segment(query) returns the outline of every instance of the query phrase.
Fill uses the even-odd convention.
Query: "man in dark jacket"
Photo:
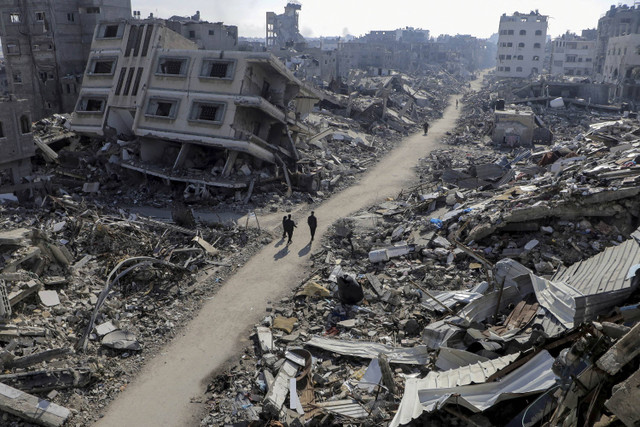
[[[314,215],[314,211],[311,211],[311,213],[307,220],[308,225],[310,230],[311,240],[312,242],[314,239],[314,237],[317,226],[317,219]]]
[[[293,232],[296,227],[295,223],[291,218],[291,214],[289,214],[284,224],[285,231],[288,236],[288,240],[287,245],[291,244]]]
[[[282,239],[283,241],[285,238],[287,233],[286,232],[286,227],[287,215],[283,216],[282,224],[283,228],[283,232]]]

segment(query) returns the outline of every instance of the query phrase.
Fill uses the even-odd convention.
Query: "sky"
[[[432,36],[443,34],[468,34],[481,38],[486,38],[497,32],[499,17],[504,13],[511,14],[516,11],[526,13],[536,9],[550,17],[548,34],[554,37],[564,33],[568,30],[579,34],[582,29],[596,28],[598,19],[614,4],[625,4],[632,5],[633,1],[614,2],[610,0],[460,0],[453,1],[412,0],[300,0],[302,7],[299,20],[300,32],[306,37],[355,35],[360,36],[372,30],[391,30],[408,26],[430,30]],[[240,37],[265,37],[265,12],[270,11],[282,14],[288,0],[131,0],[133,10],[140,10],[143,18],[151,13],[160,18],[167,18],[173,15],[193,15],[198,9],[203,20],[238,26]]]

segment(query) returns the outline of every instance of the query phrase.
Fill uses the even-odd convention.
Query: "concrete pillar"
[[[173,166],[173,170],[175,170],[181,168],[184,163],[184,162],[191,152],[192,144],[184,143],[183,143],[181,147],[180,151],[175,161]]]
[[[222,177],[228,177],[231,173],[232,169],[234,165],[238,155],[238,151],[230,151],[225,164],[224,169],[223,167]]]

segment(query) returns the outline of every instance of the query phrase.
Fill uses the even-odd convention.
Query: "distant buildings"
[[[613,89],[610,96],[615,99],[640,102],[640,7],[621,5],[619,6],[611,6],[610,10],[598,20],[596,58],[597,80],[613,85]]]
[[[554,39],[552,43],[551,64],[551,74],[563,76],[592,76],[594,69],[594,65],[596,53],[596,35],[594,30],[585,30],[582,36],[567,32],[561,36]]]
[[[180,34],[184,37],[195,42],[200,49],[211,50],[237,50],[238,46],[238,30],[237,26],[229,25],[225,25],[221,22],[217,22],[213,23],[201,20],[199,10],[195,15],[188,17],[173,16],[165,21],[167,27]]]
[[[266,48],[269,50],[285,48],[300,48],[305,46],[305,40],[299,31],[299,13],[301,9],[301,5],[294,1],[290,1],[285,7],[284,13],[279,15],[274,12],[266,12]]]
[[[527,77],[543,72],[543,67],[546,41],[547,21],[548,17],[536,11],[528,14],[523,14],[516,12],[512,15],[503,14],[500,18],[496,70],[496,75],[500,77]]]

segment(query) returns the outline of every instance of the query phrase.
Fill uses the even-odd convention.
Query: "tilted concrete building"
[[[567,32],[561,36],[556,38],[552,41],[551,66],[551,74],[563,76],[590,76],[593,74],[596,52],[596,42],[595,38],[589,39],[586,37]]]
[[[512,15],[503,14],[500,18],[496,70],[496,75],[500,77],[515,77],[519,78],[528,77],[533,74],[543,73],[547,26],[548,17],[535,11],[528,14],[523,14],[516,12]]]
[[[17,98],[29,100],[33,120],[61,112],[71,112],[74,108],[95,27],[100,20],[114,20],[131,18],[130,0],[3,0],[0,4],[0,33],[3,51],[6,61],[10,90]]]
[[[0,193],[7,193],[26,188],[30,185],[22,180],[31,174],[31,157],[35,155],[35,146],[31,129],[31,115],[28,100],[16,100],[14,96],[0,98]]]
[[[102,23],[96,31],[81,91],[72,121],[72,130],[91,135],[110,135],[139,140],[139,158],[122,158],[121,166],[168,180],[232,188],[243,188],[254,176],[248,171],[264,168],[283,168],[286,176],[286,164],[294,169],[297,156],[295,141],[298,132],[306,130],[300,122],[318,100],[312,89],[305,86],[276,58],[269,53],[199,50],[197,45],[166,27],[160,20]],[[104,38],[100,35],[113,25],[117,37]],[[241,167],[246,176],[236,173]]]

